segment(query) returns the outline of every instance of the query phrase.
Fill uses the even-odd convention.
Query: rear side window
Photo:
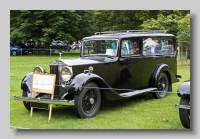
[[[121,50],[121,54],[122,58],[124,56],[136,56],[140,54],[139,49],[139,43],[138,39],[134,38],[126,38],[128,39],[123,39],[121,42],[121,48],[120,52]]]
[[[173,38],[161,38],[149,37],[147,38],[143,38],[143,55],[153,55],[157,54],[162,55],[169,55],[174,54],[174,45],[172,39]]]

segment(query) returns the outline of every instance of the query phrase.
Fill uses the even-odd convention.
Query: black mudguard
[[[104,79],[97,75],[93,73],[81,73],[74,77],[74,78],[70,86],[72,86],[68,89],[68,93],[71,94],[77,94],[77,95],[82,91],[84,87],[87,83],[92,82],[96,83],[99,87],[100,90],[108,100],[115,100],[124,99],[124,97],[122,97],[109,86]]]
[[[27,74],[22,80],[21,85],[21,89],[27,92],[27,96],[30,97],[31,97],[32,87],[32,80],[33,72],[31,72]],[[38,93],[34,93],[34,94],[36,97]]]
[[[177,94],[179,97],[190,97],[190,80],[186,80],[188,81],[183,81],[185,82],[181,83],[178,89]]]
[[[174,73],[170,70],[170,67],[166,64],[161,64],[157,65],[154,69],[154,70],[151,75],[149,82],[149,87],[155,87],[156,83],[158,82],[159,76],[162,72],[165,72],[167,75],[170,83],[169,90],[167,91],[172,91],[172,84],[173,82],[177,82],[179,81],[176,77]]]

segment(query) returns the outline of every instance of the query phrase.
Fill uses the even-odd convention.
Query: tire
[[[17,55],[17,51],[13,50],[15,51],[12,51],[12,55],[15,56]]]
[[[27,102],[23,101],[23,104],[28,111],[30,111],[30,102]],[[27,97],[27,92],[24,90],[23,89],[22,96],[23,97]]]
[[[31,110],[30,103],[30,102],[23,101],[23,104],[25,108],[29,111]],[[23,90],[22,95],[23,97],[27,97],[27,91]],[[42,109],[33,108],[34,111],[40,111]]]
[[[168,91],[169,87],[169,81],[167,76],[163,71],[159,76],[158,80],[155,86],[156,87],[159,89],[157,91],[152,93],[152,96],[157,99],[164,98],[166,95]]]
[[[190,109],[187,109],[179,108],[179,114],[180,120],[183,126],[184,127],[189,129],[190,127]],[[180,101],[180,105],[190,105],[190,98],[183,98],[181,97]]]
[[[92,83],[88,83],[85,87],[80,93],[81,94],[77,95],[74,96],[75,104],[73,108],[75,115],[79,118],[90,118],[96,115],[100,107],[101,101],[101,94],[99,89],[96,89],[99,87],[96,84],[91,82]]]

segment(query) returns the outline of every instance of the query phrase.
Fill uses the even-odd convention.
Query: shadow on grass
[[[102,100],[101,106],[99,111],[105,114],[113,111],[117,111],[119,109],[126,109],[128,105],[129,106],[133,106],[137,107],[137,105],[145,101],[149,101],[155,99],[148,93],[144,93],[146,94],[140,94],[142,95],[135,96],[131,98],[120,100],[111,101],[109,100]],[[59,118],[72,119],[77,119],[76,115],[75,115],[73,110],[73,106],[53,106],[52,111],[52,115],[55,119]],[[47,110],[43,110],[39,111],[34,111],[35,114],[36,112],[38,116],[42,116],[47,115],[48,117],[49,111]],[[28,111],[23,114],[29,114],[29,112]],[[98,113],[97,114],[98,116]]]
[[[102,101],[100,109],[103,113],[107,111],[114,111],[120,108],[121,108],[125,107],[124,108],[131,105],[132,107],[132,105],[138,107],[136,106],[144,101],[149,101],[154,99],[151,95],[150,93],[143,93],[145,94],[141,94],[127,99],[117,100],[109,101],[111,100],[104,100]]]

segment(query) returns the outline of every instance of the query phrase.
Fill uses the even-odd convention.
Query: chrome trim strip
[[[72,100],[55,100],[47,99],[33,98],[28,97],[14,96],[14,100],[18,100],[22,101],[31,102],[40,103],[51,104],[66,105],[74,105],[74,102],[76,101]]]

